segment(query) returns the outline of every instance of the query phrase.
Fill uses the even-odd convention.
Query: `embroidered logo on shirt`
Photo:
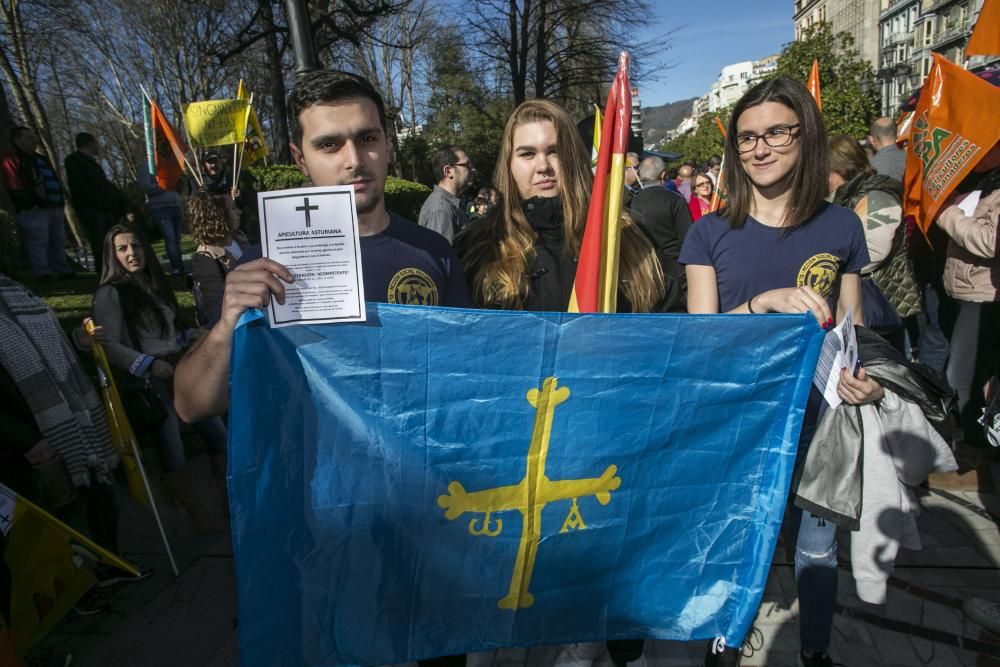
[[[828,253],[819,253],[806,260],[801,267],[797,277],[797,286],[808,286],[823,297],[828,297],[832,292],[838,274],[839,260],[836,256]]]
[[[387,298],[389,303],[405,305],[426,305],[435,306],[439,304],[439,296],[437,286],[428,274],[416,268],[406,268],[396,273],[389,284]]]

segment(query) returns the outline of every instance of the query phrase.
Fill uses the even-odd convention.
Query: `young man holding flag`
[[[386,132],[387,123],[382,98],[366,79],[346,73],[318,70],[299,77],[289,102],[296,123],[291,151],[300,170],[317,186],[353,185],[358,216],[366,300],[391,303],[404,302],[392,287],[394,277],[404,273],[420,280],[432,305],[465,307],[469,303],[462,271],[447,241],[438,234],[392,214],[385,208],[384,191],[390,155]],[[175,369],[175,407],[185,422],[226,412],[228,404],[229,362],[233,333],[240,316],[249,308],[264,308],[272,297],[284,302],[286,284],[296,280],[284,265],[260,256],[260,247],[248,251],[241,260],[246,262],[228,274],[219,322],[182,359]]]

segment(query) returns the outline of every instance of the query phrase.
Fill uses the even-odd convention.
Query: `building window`
[[[924,25],[924,46],[928,46],[931,42],[933,30],[934,17],[929,17]]]
[[[926,57],[922,61],[922,74],[925,78],[929,74],[930,68],[931,59]]]

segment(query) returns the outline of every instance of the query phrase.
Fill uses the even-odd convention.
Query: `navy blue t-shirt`
[[[463,270],[447,240],[441,235],[389,212],[390,221],[388,227],[379,234],[360,237],[365,296],[367,301],[411,305],[436,305],[452,307],[471,307]],[[254,245],[240,257],[240,265],[262,257],[261,245]]]
[[[791,231],[764,225],[749,216],[741,229],[733,229],[728,221],[715,214],[705,215],[692,225],[685,239],[679,258],[681,264],[711,266],[715,269],[718,287],[720,312],[727,312],[741,305],[757,294],[774,289],[802,286],[809,286],[826,298],[834,309],[839,291],[839,275],[846,273],[857,273],[870,261],[861,221],[853,211],[836,205],[824,203],[818,212],[804,224]]]

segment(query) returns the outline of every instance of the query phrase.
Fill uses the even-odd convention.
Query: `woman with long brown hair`
[[[173,406],[171,381],[176,363],[195,334],[194,330],[186,327],[173,291],[170,287],[155,255],[146,240],[131,227],[119,223],[107,231],[103,245],[103,266],[100,284],[93,301],[94,321],[105,329],[103,342],[110,364],[122,370],[124,391],[148,384],[161,402],[167,417],[157,432],[163,476],[161,480],[173,499],[179,501],[199,531],[214,532],[224,528],[219,519],[203,506],[200,490],[185,469],[186,459],[181,432],[181,422]],[[192,423],[206,444],[214,475],[224,502],[227,430],[219,416]]]
[[[569,115],[557,105],[544,99],[522,103],[507,120],[493,181],[502,202],[483,218],[470,224],[453,242],[465,272],[476,306],[508,310],[567,311],[588,212],[592,181],[589,156]],[[666,311],[680,303],[676,265],[658,255],[653,245],[627,214],[623,212],[618,304],[620,312]],[[605,648],[599,644],[581,644],[565,647],[556,664],[589,664]],[[608,650],[616,665],[622,666],[642,656],[642,640],[608,641]]]
[[[500,195],[500,204],[454,239],[454,247],[464,267],[475,304],[482,307],[516,310],[565,311],[568,306],[587,217],[592,181],[589,157],[568,114],[556,104],[545,100],[531,100],[520,105],[507,120],[493,182]],[[665,266],[651,243],[627,214],[623,214],[619,292],[620,312],[666,311],[677,304],[679,289],[674,266]]]
[[[821,326],[830,326],[853,312],[855,322],[863,325],[860,271],[870,262],[861,222],[851,210],[824,202],[829,180],[828,144],[822,116],[808,90],[799,82],[779,76],[751,88],[733,107],[726,140],[726,164],[734,167],[726,173],[727,199],[722,212],[705,215],[690,229],[680,255],[688,277],[688,308],[691,313],[810,313]],[[789,508],[792,527],[796,529],[795,571],[800,610],[800,658],[804,667],[833,667],[828,650],[837,590],[837,554],[836,525],[799,508]],[[837,389],[839,397],[847,404],[871,403],[883,397],[882,387],[862,369],[843,369]],[[819,405],[815,391],[805,415],[799,451],[802,456],[815,430]],[[740,649],[728,646],[723,654],[710,653],[706,665],[738,665]]]

